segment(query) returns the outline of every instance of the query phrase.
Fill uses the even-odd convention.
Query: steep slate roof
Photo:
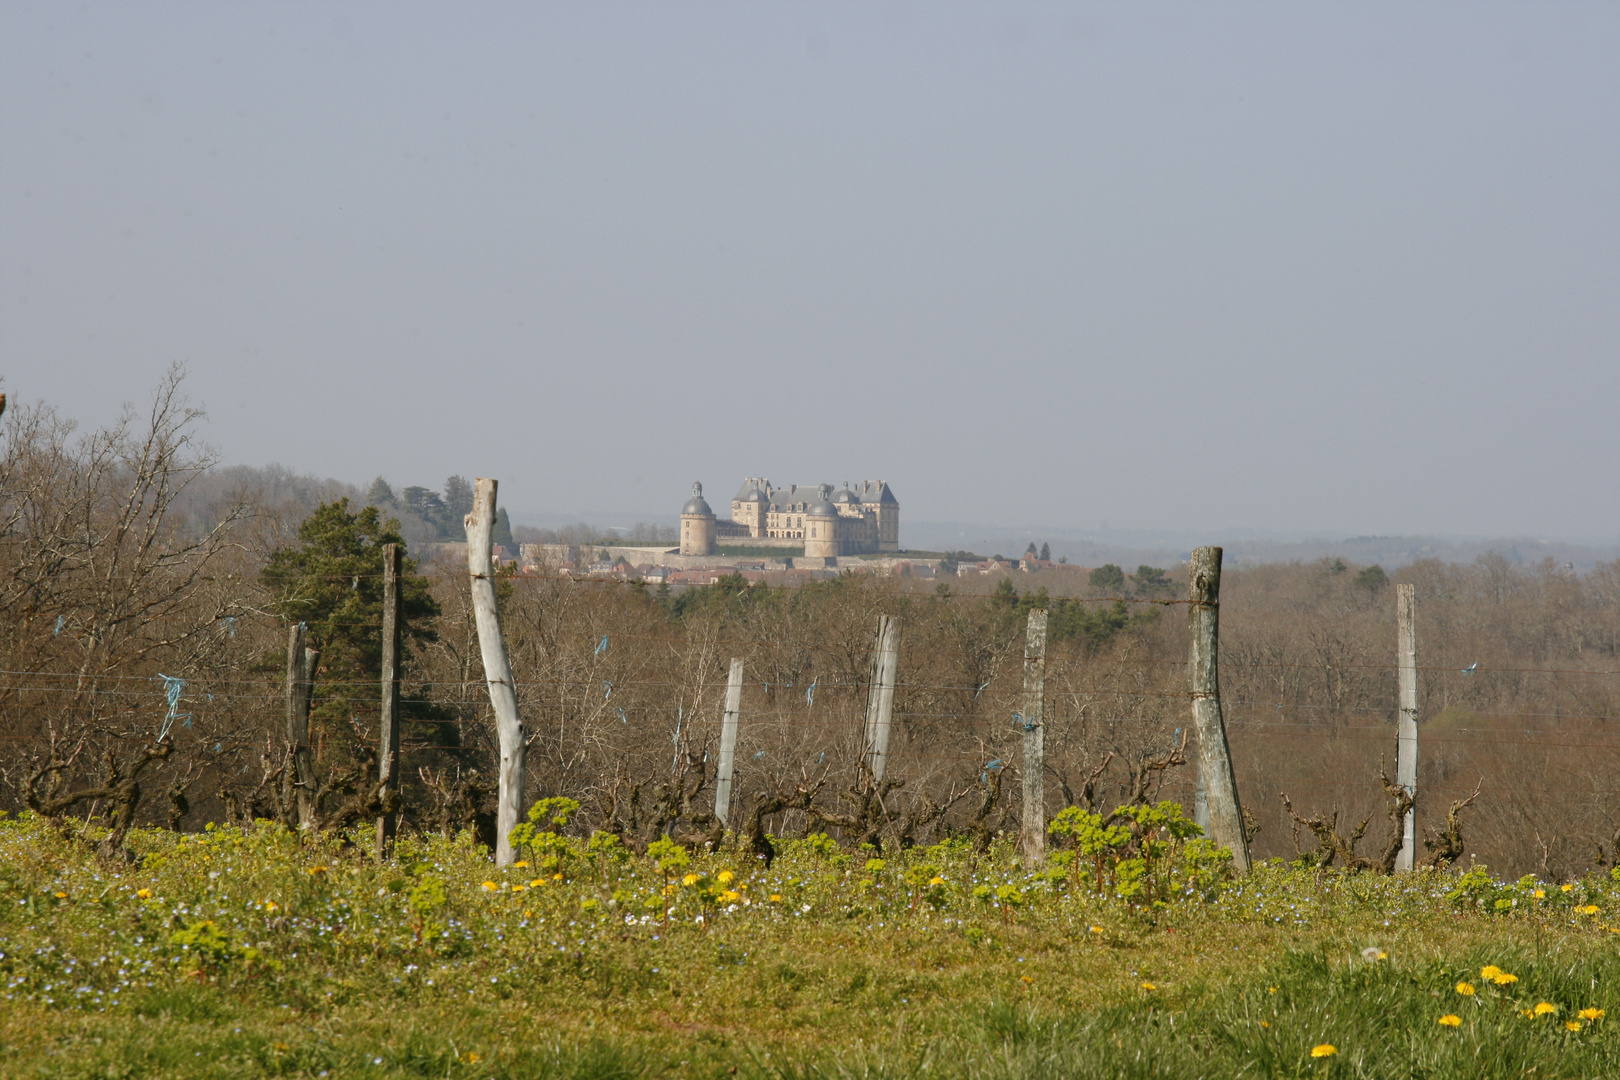
[[[885,481],[863,481],[857,491],[861,502],[867,504],[877,503],[898,506],[898,501],[889,488]]]

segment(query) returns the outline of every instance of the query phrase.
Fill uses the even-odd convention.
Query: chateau
[[[753,477],[746,479],[731,502],[731,519],[719,521],[702,494],[702,484],[694,484],[692,497],[681,510],[681,555],[713,555],[718,542],[744,543],[749,546],[796,548],[803,544],[805,559],[831,559],[843,555],[898,552],[899,503],[884,481],[865,481],[853,489],[847,484],[836,493],[830,485],[774,487],[766,478]]]

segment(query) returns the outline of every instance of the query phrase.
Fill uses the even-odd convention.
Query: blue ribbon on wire
[[[817,680],[812,682],[812,683],[806,692],[806,701],[808,705],[813,705],[814,696],[819,680]]]
[[[599,655],[607,651],[609,647],[609,634],[604,634],[594,650],[594,655]]]

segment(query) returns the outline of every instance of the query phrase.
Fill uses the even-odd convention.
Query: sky
[[[7,3],[0,6],[0,375],[13,403],[43,401],[93,427],[148,396],[172,363],[210,414],[203,431],[226,461],[437,487],[450,473],[496,477],[512,514],[674,516],[698,479],[721,511],[745,475],[793,484],[887,479],[909,519],[1196,531],[1542,536],[1614,543],[1620,536],[1615,409],[1620,399],[1620,6],[1611,4],[419,3]]]

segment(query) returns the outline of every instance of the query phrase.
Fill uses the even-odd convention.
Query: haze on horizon
[[[17,3],[0,6],[0,387],[93,425],[146,398],[172,361],[189,365],[188,391],[211,411],[205,433],[229,461],[436,487],[450,473],[497,476],[512,513],[673,515],[697,478],[724,502],[745,474],[801,483],[886,478],[912,521],[981,521],[1152,530],[1243,528],[1287,533],[1528,535],[1615,542],[1620,319],[1620,9],[1611,5],[319,4]]]

